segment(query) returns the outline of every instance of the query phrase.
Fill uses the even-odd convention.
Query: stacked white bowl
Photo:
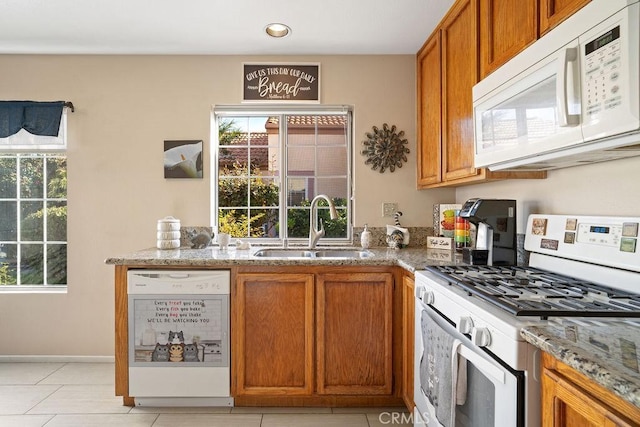
[[[170,216],[164,218],[157,221],[157,249],[176,249],[180,247],[180,220]]]

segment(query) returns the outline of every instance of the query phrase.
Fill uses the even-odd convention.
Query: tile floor
[[[357,427],[410,426],[408,415],[403,408],[180,408],[122,407],[122,398],[114,396],[114,365],[110,363],[0,363],[0,427],[124,426],[129,427],[290,427]]]

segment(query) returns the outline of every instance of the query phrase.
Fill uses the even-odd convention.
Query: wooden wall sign
[[[320,64],[268,64],[243,63],[243,102],[287,102],[320,103]]]

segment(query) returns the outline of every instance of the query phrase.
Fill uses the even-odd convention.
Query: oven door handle
[[[505,373],[500,369],[476,353],[471,349],[462,344],[458,349],[458,354],[463,357],[469,361],[485,375],[491,377],[501,384],[505,384]]]
[[[505,384],[505,372],[500,368],[490,361],[486,359],[471,348],[466,346],[464,342],[470,342],[468,338],[459,332],[450,324],[441,317],[428,305],[421,303],[423,308],[434,322],[437,324],[449,334],[461,341],[461,345],[458,346],[457,353],[472,363],[477,368],[486,375],[494,379],[501,384]]]

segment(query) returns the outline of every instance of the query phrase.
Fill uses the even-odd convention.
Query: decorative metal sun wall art
[[[404,161],[407,162],[407,155],[410,151],[406,146],[409,142],[404,138],[404,131],[396,132],[396,125],[389,127],[385,122],[380,130],[377,126],[373,126],[373,132],[366,132],[367,139],[363,142],[364,148],[361,153],[367,157],[365,164],[371,165],[372,169],[384,173],[387,168],[393,173],[396,167],[401,168]]]

